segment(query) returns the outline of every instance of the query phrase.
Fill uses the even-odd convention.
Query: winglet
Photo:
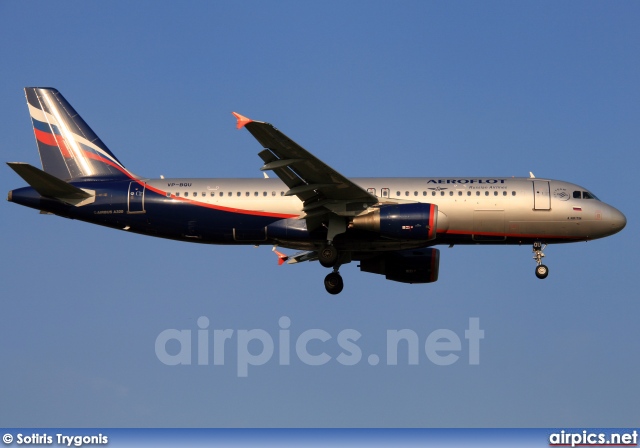
[[[250,119],[239,114],[235,112],[231,113],[236,117],[237,121],[237,129],[241,129],[242,128],[253,121],[253,120]]]
[[[278,264],[279,266],[285,263],[289,258],[288,256],[276,250],[276,246],[275,245],[272,249],[273,252],[277,255],[278,259]]]

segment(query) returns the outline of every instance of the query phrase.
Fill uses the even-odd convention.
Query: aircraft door
[[[128,197],[128,213],[145,213],[144,204],[144,198],[146,186],[146,183],[142,182],[142,184],[136,181],[132,181],[129,186]]]
[[[534,210],[551,210],[550,195],[550,186],[549,181],[535,180],[533,182],[534,204]]]

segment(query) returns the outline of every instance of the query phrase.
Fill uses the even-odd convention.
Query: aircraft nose
[[[611,226],[614,234],[622,230],[626,225],[627,221],[625,215],[618,210],[612,207],[610,216],[611,216],[610,220]]]

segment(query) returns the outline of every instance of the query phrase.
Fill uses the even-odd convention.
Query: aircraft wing
[[[378,199],[342,175],[296,143],[270,124],[251,120],[237,113],[233,113],[238,120],[238,128],[245,127],[258,141],[265,149],[258,154],[265,163],[261,170],[271,170],[290,188],[285,194],[290,196],[295,195],[304,203],[303,210],[305,214],[300,218],[306,218],[311,228],[316,226],[309,221],[318,221],[312,218],[324,218],[328,214],[332,213],[342,216],[352,216],[377,203]]]

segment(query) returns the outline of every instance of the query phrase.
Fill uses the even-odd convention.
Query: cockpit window
[[[596,196],[591,193],[587,191],[574,191],[573,194],[573,198],[576,199],[592,199],[599,200]]]

